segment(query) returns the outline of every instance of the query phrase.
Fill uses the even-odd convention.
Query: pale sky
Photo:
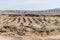
[[[60,0],[0,0],[0,10],[45,10],[49,9],[60,8]]]

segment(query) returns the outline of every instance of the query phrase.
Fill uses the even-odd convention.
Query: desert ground
[[[0,14],[0,40],[60,40],[60,15],[45,15],[33,16],[32,14],[32,16],[18,15],[12,15],[10,14],[11,15],[7,14],[4,15]]]

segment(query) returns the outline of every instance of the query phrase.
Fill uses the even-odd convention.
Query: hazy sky
[[[60,0],[0,0],[0,10],[43,10],[56,8],[60,8]]]

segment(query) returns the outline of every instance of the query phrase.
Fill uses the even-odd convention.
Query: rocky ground
[[[18,15],[18,16],[14,16],[14,15],[0,15],[0,34],[1,36],[0,36],[0,40],[2,38],[2,40],[4,39],[8,40],[9,38],[12,38],[10,40],[43,40],[46,39],[46,40],[53,40],[53,39],[58,40],[60,36],[59,36],[60,35],[60,16],[59,15],[39,15],[39,16],[22,16],[21,15],[20,16]],[[6,38],[5,37],[6,37]],[[13,39],[12,39],[13,38]],[[58,39],[57,39],[58,38]]]

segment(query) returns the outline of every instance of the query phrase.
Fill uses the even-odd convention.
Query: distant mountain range
[[[47,10],[35,11],[31,11],[19,10],[0,10],[0,13],[4,13],[11,14],[53,14],[51,13],[56,14],[60,14],[60,8],[55,8],[57,9],[51,9]]]
[[[40,12],[60,12],[60,8],[57,8],[55,9],[43,10]]]

